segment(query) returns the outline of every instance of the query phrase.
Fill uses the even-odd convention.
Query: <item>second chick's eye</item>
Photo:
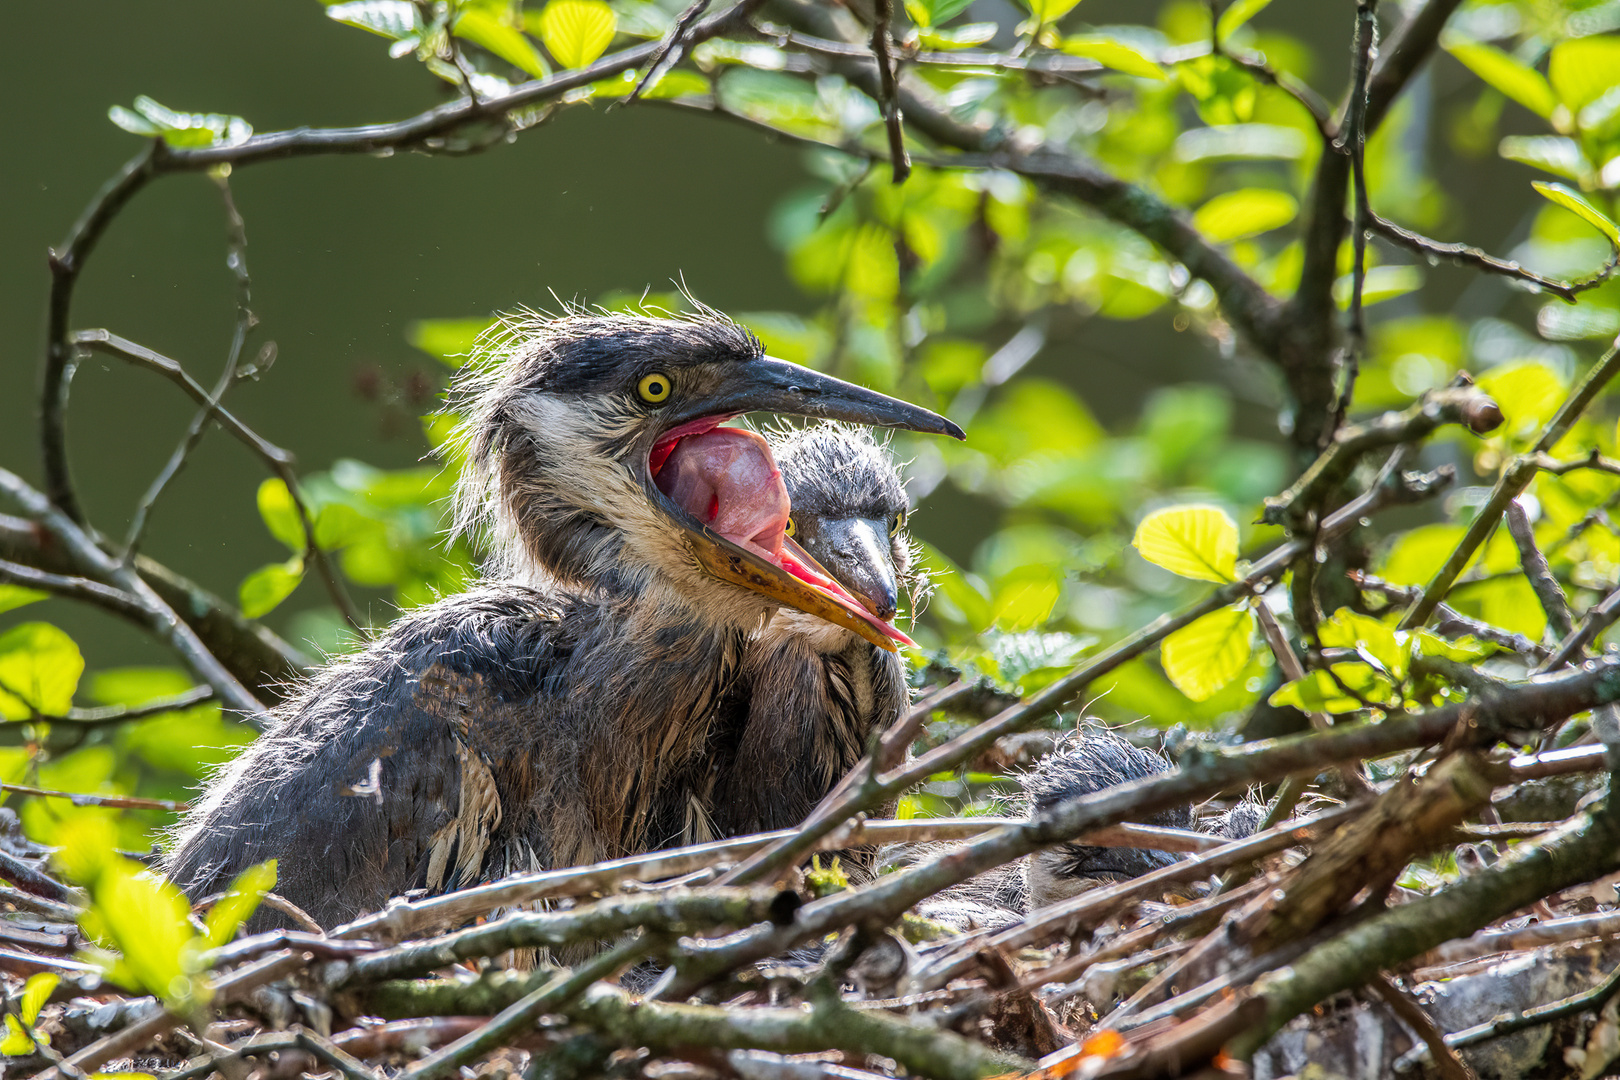
[[[644,376],[638,383],[638,393],[644,401],[655,404],[664,402],[670,395],[672,388],[671,380],[664,373],[655,373]]]
[[[903,511],[898,513],[891,519],[889,533],[891,537],[895,536],[905,526],[907,514]]]
[[[789,516],[784,529],[784,535],[791,538],[795,536],[797,532],[796,524],[793,518]]]

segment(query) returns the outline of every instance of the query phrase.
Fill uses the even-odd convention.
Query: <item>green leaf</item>
[[[116,125],[131,133],[148,137],[160,137],[169,145],[176,148],[193,148],[213,146],[233,146],[246,141],[253,133],[252,126],[240,117],[222,114],[184,113],[169,109],[149,97],[140,96],[135,99],[133,110],[116,105],[109,110],[109,119]]]
[[[1602,233],[1615,248],[1620,248],[1620,227],[1578,193],[1562,184],[1534,181],[1531,186],[1544,197],[1580,217]]]
[[[972,0],[905,0],[905,11],[919,30],[942,26],[970,6]]]
[[[0,688],[0,715],[15,720],[27,720],[36,712],[48,715],[62,715],[68,711],[85,665],[78,647],[68,635],[53,625],[41,622],[19,624],[0,636]]]
[[[1365,307],[1412,292],[1422,287],[1424,280],[1423,270],[1413,265],[1387,265],[1368,268],[1363,282],[1362,303]],[[1353,275],[1345,274],[1334,283],[1333,294],[1339,309],[1348,309],[1353,289]]]
[[[1429,630],[1420,630],[1417,635],[1418,647],[1424,656],[1441,657],[1465,663],[1472,663],[1502,651],[1500,647],[1479,640],[1471,635],[1465,635],[1455,640],[1448,640]]]
[[[1181,692],[1194,701],[1205,701],[1224,687],[1243,670],[1251,655],[1254,617],[1245,604],[1221,609],[1201,618],[1166,637],[1161,646],[1161,664],[1167,677]]]
[[[257,507],[261,517],[272,536],[293,552],[302,553],[306,547],[304,530],[296,506],[287,485],[279,477],[263,480],[257,491]]]
[[[434,357],[452,369],[460,369],[470,357],[474,345],[485,332],[495,325],[496,321],[478,318],[460,319],[447,318],[420,320],[409,323],[405,329],[405,338],[410,345]]]
[[[1272,694],[1268,702],[1275,707],[1293,707],[1302,711],[1334,714],[1354,711],[1362,707],[1358,701],[1344,693],[1327,671],[1316,670],[1309,673],[1302,679],[1288,683]]]
[[[263,566],[246,577],[239,588],[239,603],[243,613],[249,618],[259,618],[275,609],[293,592],[301,581],[305,570],[302,556],[295,556],[283,563],[274,563]]]
[[[657,82],[643,92],[642,98],[646,100],[665,100],[688,96],[697,96],[711,93],[712,87],[708,78],[698,72],[681,69],[676,69],[664,73]],[[628,70],[613,78],[601,80],[591,84],[594,94],[601,97],[615,98],[628,96],[641,79],[635,70]]]
[[[1468,42],[1455,42],[1443,46],[1483,81],[1544,119],[1549,119],[1558,102],[1546,78],[1535,70],[1521,63],[1505,52],[1487,44]]]
[[[551,0],[538,16],[538,29],[546,48],[560,65],[569,69],[587,66],[601,56],[612,42],[616,27],[616,18],[610,6],[601,0]]]
[[[1080,0],[1020,0],[1030,10],[1034,22],[1041,26],[1048,25],[1060,19],[1076,7]]]
[[[1260,188],[1247,188],[1219,195],[1206,202],[1194,215],[1194,225],[1211,240],[1222,242],[1258,235],[1289,223],[1297,216],[1298,202],[1285,192]]]
[[[1523,440],[1535,438],[1543,426],[1556,412],[1566,393],[1565,383],[1558,373],[1545,364],[1533,361],[1494,366],[1477,378],[1480,388],[1498,402],[1504,417],[1504,424],[1493,434]]]
[[[1167,77],[1158,64],[1136,49],[1116,39],[1099,35],[1076,35],[1065,38],[1062,44],[1062,52],[1094,60],[1106,67],[1130,75],[1161,81],[1165,81]]]
[[[1560,101],[1573,114],[1603,95],[1611,88],[1620,84],[1620,35],[1591,35],[1561,42],[1551,50],[1549,61],[1549,80]]]
[[[4,1016],[5,1028],[5,1037],[0,1042],[0,1055],[8,1057],[22,1057],[32,1054],[35,1048],[35,1042],[14,1016],[8,1013]]]
[[[1358,613],[1348,608],[1341,608],[1319,626],[1318,637],[1321,645],[1328,648],[1363,649],[1397,679],[1404,678],[1408,655],[1393,629],[1376,618]]]
[[[91,889],[94,911],[128,968],[144,989],[172,1004],[183,1006],[194,998],[197,989],[188,976],[185,955],[196,936],[189,922],[190,904],[176,887],[128,859],[112,854]]]
[[[1220,15],[1216,24],[1215,33],[1217,40],[1224,43],[1231,34],[1250,20],[1270,3],[1270,0],[1233,0]]]
[[[24,1024],[31,1028],[35,1023],[41,1010],[60,981],[60,976],[54,973],[42,972],[31,976],[25,984],[19,1003],[19,1009]]]
[[[1235,568],[1238,545],[1238,528],[1223,509],[1206,505],[1185,505],[1162,509],[1149,514],[1137,527],[1132,543],[1144,559],[1183,577],[1222,583],[1235,580]]]
[[[231,884],[226,894],[208,911],[205,921],[205,947],[216,948],[229,942],[237,931],[253,914],[265,893],[271,890],[276,882],[277,861],[273,859],[245,869]]]
[[[1502,139],[1499,145],[1499,154],[1504,158],[1547,171],[1579,183],[1593,171],[1578,143],[1568,137],[1553,135],[1537,136],[1509,136]]]
[[[538,51],[519,29],[503,21],[488,9],[477,7],[463,8],[452,27],[452,34],[485,49],[535,78],[542,78],[550,73]]]
[[[418,8],[408,0],[355,0],[353,2],[330,4],[324,8],[327,16],[336,21],[359,28],[392,40],[398,40],[418,34],[423,29]]]
[[[943,29],[935,27],[918,27],[918,41],[924,48],[945,51],[970,48],[985,45],[993,39],[998,30],[997,24],[992,22],[975,22],[949,29]]]
[[[1049,567],[1041,568],[1030,567],[1017,573],[998,584],[993,609],[993,621],[1002,630],[1013,633],[1030,630],[1046,622],[1061,593],[1061,572]]]
[[[11,584],[0,584],[0,613],[7,612],[48,598],[49,594],[45,592]]]

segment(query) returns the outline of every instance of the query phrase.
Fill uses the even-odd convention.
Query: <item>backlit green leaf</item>
[[[1333,714],[1354,711],[1362,707],[1356,699],[1345,694],[1327,671],[1317,670],[1309,673],[1302,679],[1286,684],[1270,696],[1269,703],[1277,707],[1291,707],[1307,712],[1316,712]]]
[[[712,89],[709,79],[698,72],[681,69],[676,69],[664,73],[657,82],[643,92],[642,98],[646,100],[665,100],[688,96],[707,95]],[[640,81],[639,73],[631,69],[616,77],[602,80],[591,84],[596,96],[614,98],[627,96]]]
[[[476,7],[463,8],[452,27],[454,35],[483,48],[535,78],[542,78],[550,73],[538,51],[519,29],[503,21],[488,9]]]
[[[1161,645],[1161,664],[1167,677],[1183,694],[1195,701],[1204,701],[1224,687],[1243,670],[1251,655],[1254,617],[1245,605],[1220,609],[1167,636]]]
[[[186,952],[196,936],[189,922],[190,904],[176,887],[128,859],[113,854],[91,889],[94,911],[130,971],[147,991],[177,1006],[192,1000],[197,990],[186,969]]]
[[[972,0],[906,0],[904,7],[908,15],[919,29],[942,26],[970,6]]]
[[[418,320],[407,324],[404,334],[408,343],[442,362],[452,369],[459,369],[469,358],[473,346],[481,335],[495,325],[492,320],[481,318],[459,319],[446,318]]]
[[[1367,270],[1363,284],[1362,303],[1365,307],[1412,292],[1422,287],[1424,280],[1423,271],[1415,265],[1388,265],[1371,267]],[[1353,276],[1346,273],[1334,283],[1333,293],[1336,303],[1342,309],[1348,309],[1353,289]]]
[[[422,30],[418,7],[409,0],[353,0],[353,2],[330,4],[325,9],[327,16],[339,22],[369,31],[392,40],[399,40]]]
[[[1504,158],[1559,175],[1578,183],[1593,171],[1578,143],[1573,139],[1556,135],[1509,136],[1502,139],[1499,145],[1499,153]]]
[[[1217,40],[1225,42],[1233,32],[1245,24],[1269,4],[1271,0],[1232,0],[1221,14],[1216,24],[1215,32]]]
[[[0,584],[0,614],[9,611],[46,599],[50,594],[41,591],[10,584]]]
[[[551,0],[538,16],[538,27],[542,41],[558,64],[569,69],[587,66],[601,56],[612,42],[616,27],[616,18],[610,6],[601,0]]]
[[[1446,639],[1429,630],[1420,630],[1417,636],[1419,649],[1425,656],[1440,657],[1466,663],[1471,663],[1502,651],[1500,647],[1481,641],[1469,634],[1454,640]]]
[[[1062,44],[1063,52],[1094,60],[1106,67],[1127,74],[1162,81],[1167,78],[1158,64],[1136,49],[1119,40],[1098,35],[1076,35],[1065,38]]]
[[[305,568],[302,556],[295,556],[283,563],[274,563],[263,566],[246,577],[239,588],[239,603],[244,615],[250,618],[259,618],[273,610],[291,594],[302,580]]]
[[[303,552],[306,546],[304,530],[295,504],[287,485],[279,478],[272,477],[263,481],[257,490],[257,507],[261,517],[272,536],[293,552]]]
[[[1183,577],[1222,583],[1235,580],[1235,566],[1238,548],[1238,529],[1225,511],[1217,507],[1204,505],[1187,505],[1166,508],[1151,513],[1138,525],[1132,544],[1145,559]]]
[[[34,1041],[15,1016],[8,1013],[4,1016],[5,1036],[0,1041],[0,1055],[8,1057],[21,1057],[31,1054],[35,1047]]]
[[[1456,42],[1444,45],[1448,51],[1483,81],[1544,119],[1549,118],[1558,102],[1546,78],[1534,69],[1523,64],[1505,52],[1490,45],[1470,42]]]
[[[1495,434],[1523,440],[1533,439],[1560,406],[1566,393],[1565,384],[1560,375],[1545,364],[1530,361],[1496,366],[1483,373],[1478,380],[1481,389],[1499,403],[1504,419],[1503,425]]]
[[[1408,656],[1394,629],[1374,617],[1358,613],[1348,608],[1341,608],[1319,626],[1318,637],[1321,645],[1327,648],[1363,649],[1397,679],[1404,678]]]
[[[1043,26],[1057,21],[1076,7],[1080,0],[1020,0],[1029,9],[1035,22]]]
[[[1249,188],[1218,195],[1207,202],[1194,214],[1194,225],[1213,241],[1222,242],[1258,235],[1289,223],[1297,216],[1298,202],[1287,193],[1271,189]]]
[[[48,715],[63,715],[68,711],[84,667],[84,660],[76,644],[65,632],[43,621],[20,624],[0,636],[0,711],[0,715],[16,720],[28,719],[36,712]]]
[[[134,134],[150,137],[161,137],[168,145],[178,148],[193,148],[213,146],[233,146],[246,141],[252,135],[253,127],[240,117],[221,114],[187,113],[175,111],[145,96],[135,98],[133,110],[115,104],[109,111],[109,119],[118,126]]]
[[[1564,41],[1553,47],[1549,59],[1549,82],[1560,100],[1573,115],[1620,83],[1620,35],[1591,35]]]
[[[1620,249],[1620,227],[1578,193],[1562,184],[1537,181],[1532,183],[1533,188],[1544,197],[1575,214],[1599,230],[1612,245]]]
[[[207,947],[214,948],[228,943],[237,931],[253,914],[265,893],[273,889],[276,882],[276,860],[272,860],[245,869],[232,883],[224,896],[208,911],[205,921],[205,942]]]
[[[42,1008],[60,981],[60,976],[50,972],[42,972],[29,977],[24,987],[19,1004],[19,1009],[23,1022],[30,1027],[34,1025]]]
[[[998,29],[997,24],[990,22],[975,22],[948,29],[933,27],[918,27],[918,40],[923,48],[934,50],[952,50],[970,48],[987,44],[993,39]]]

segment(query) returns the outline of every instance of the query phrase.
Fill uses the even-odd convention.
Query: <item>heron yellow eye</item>
[[[784,535],[788,537],[794,537],[797,531],[796,524],[793,518],[789,516],[784,529]]]
[[[903,511],[895,515],[890,524],[889,534],[892,538],[904,527],[907,514]]]
[[[672,387],[670,378],[662,373],[655,373],[644,376],[638,383],[638,393],[643,400],[650,403],[663,403],[670,395]]]

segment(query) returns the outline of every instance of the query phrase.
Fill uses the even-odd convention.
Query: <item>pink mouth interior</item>
[[[819,572],[798,547],[784,535],[790,512],[789,497],[765,440],[753,432],[718,425],[728,417],[720,416],[694,421],[671,430],[658,440],[649,456],[649,468],[659,489],[693,518],[730,541],[802,581],[896,641],[912,645],[909,638],[892,625],[875,617],[837,582]]]

